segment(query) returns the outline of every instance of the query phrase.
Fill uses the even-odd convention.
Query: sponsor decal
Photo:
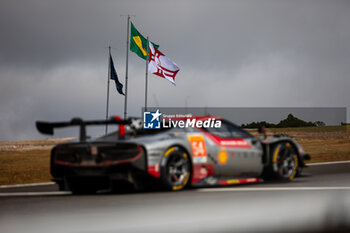
[[[245,139],[241,138],[228,139],[219,137],[204,131],[202,131],[211,141],[217,145],[224,147],[237,148],[243,148],[250,149],[251,147],[250,145]]]
[[[233,180],[228,180],[226,181],[228,185],[229,184],[238,184],[241,182],[237,179],[231,179]]]
[[[218,181],[216,178],[212,177],[208,177],[205,181],[207,184],[211,185],[215,185],[219,182]]]
[[[218,154],[218,158],[219,164],[223,165],[227,163],[228,157],[228,155],[225,149],[221,149]]]
[[[199,176],[203,178],[207,176],[208,174],[208,172],[206,168],[205,167],[201,167],[199,171]]]
[[[260,182],[260,179],[258,178],[249,178],[245,179],[232,179],[224,180],[220,180],[217,182],[221,185],[233,185],[242,184],[255,183]]]
[[[206,163],[204,164],[193,164],[193,168],[192,183],[193,184],[207,177],[209,177],[215,175],[215,169],[213,164]]]
[[[249,146],[247,142],[243,139],[236,139],[232,140],[221,140],[220,143],[221,146],[225,146],[238,147],[244,147]]]
[[[188,138],[190,142],[192,152],[193,162],[196,163],[206,163],[207,161],[207,154],[206,149],[204,136],[199,134],[195,135],[189,135]]]

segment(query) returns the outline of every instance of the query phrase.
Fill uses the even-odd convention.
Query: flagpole
[[[107,84],[107,93],[106,110],[106,122],[108,119],[109,103],[109,91],[110,75],[110,69],[111,63],[110,65],[111,50],[111,46],[108,47],[109,51],[108,64],[109,64],[108,67]],[[108,124],[106,124],[105,129],[105,134],[109,133],[108,132]]]
[[[124,119],[128,118],[127,117],[127,102],[128,84],[128,60],[129,42],[129,31],[130,19],[130,15],[128,15],[127,18],[127,40],[126,57],[126,64],[125,81],[125,94],[124,111]]]
[[[148,82],[148,68],[149,52],[149,37],[147,37],[146,56],[146,70],[145,85],[145,111],[147,111],[147,98]]]

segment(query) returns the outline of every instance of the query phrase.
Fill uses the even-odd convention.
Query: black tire
[[[112,181],[111,191],[114,193],[132,193],[130,192],[135,191],[135,188],[133,184],[129,182],[122,180]]]
[[[59,191],[67,191],[66,187],[63,180],[62,181],[60,180],[61,181],[56,181],[57,186],[58,184]]]
[[[298,159],[298,165],[299,165],[297,170],[296,177],[302,176],[303,171],[303,167],[301,165],[300,167],[300,162]]]
[[[73,185],[75,186],[71,186],[70,189],[71,190],[73,194],[95,194],[97,191],[97,189],[93,187],[89,187],[77,185]]]
[[[179,147],[175,146],[169,148],[164,154],[161,166],[161,177],[162,183],[165,189],[174,191],[181,190],[186,187],[189,183],[192,173],[191,162],[188,153]]]
[[[281,142],[276,144],[271,151],[270,160],[270,165],[267,173],[269,176],[269,178],[286,181],[291,181],[296,175],[298,171],[298,167],[299,163],[298,158],[295,147],[289,142]]]

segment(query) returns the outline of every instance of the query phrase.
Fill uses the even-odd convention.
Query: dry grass
[[[279,134],[287,134],[295,139],[304,147],[305,151],[311,155],[311,160],[306,163],[320,162],[337,161],[350,160],[350,126],[326,126],[324,127],[314,127],[294,128],[268,129],[267,131],[268,135]],[[257,135],[256,130],[250,130],[253,134]]]
[[[0,185],[25,183],[44,182],[50,181],[51,177],[49,171],[49,162],[50,150],[24,150],[22,151],[0,151],[0,175]]]
[[[11,142],[0,142],[0,185],[39,182],[45,182],[50,181],[51,177],[49,171],[49,161],[50,149],[53,145],[69,140],[67,139],[60,139],[54,140],[50,140]],[[268,135],[285,133],[293,137],[304,147],[306,152],[310,154],[312,159],[310,162],[333,161],[350,160],[350,126],[327,126],[324,127],[290,128],[278,129],[268,129]],[[253,134],[257,134],[255,130],[250,130]]]
[[[298,141],[311,156],[312,160],[307,162],[318,162],[335,161],[339,161],[350,160],[350,139],[336,139],[330,138],[332,139],[303,139]]]

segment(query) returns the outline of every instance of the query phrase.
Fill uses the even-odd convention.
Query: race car
[[[75,193],[91,193],[101,190],[116,190],[127,187],[138,190],[159,187],[169,190],[181,190],[188,187],[209,186],[222,186],[238,184],[254,183],[272,179],[284,181],[290,181],[302,172],[305,162],[311,158],[294,139],[286,135],[278,135],[261,138],[255,136],[233,123],[220,117],[208,116],[193,116],[184,118],[168,119],[163,119],[163,126],[156,129],[146,129],[140,119],[134,118],[123,120],[119,117],[113,117],[108,120],[84,121],[79,118],[75,118],[67,122],[36,122],[37,129],[43,134],[53,134],[55,128],[73,126],[80,126],[80,140],[59,144],[52,149],[50,170],[54,181],[58,184],[60,190],[69,190]],[[104,125],[107,124],[118,124],[120,128],[116,131],[95,139],[89,139],[86,134],[86,126],[93,125]]]

